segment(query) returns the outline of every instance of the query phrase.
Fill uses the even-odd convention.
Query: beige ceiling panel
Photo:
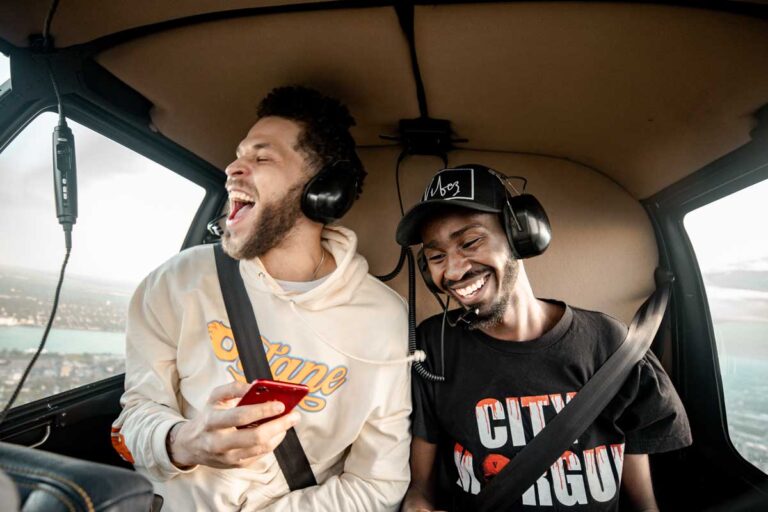
[[[415,29],[418,53],[431,116],[450,119],[459,136],[470,139],[465,147],[550,154],[582,162],[606,172],[638,198],[644,198],[748,141],[754,111],[768,102],[768,22],[706,10],[631,4],[515,3],[416,7]]]
[[[15,0],[0,2],[0,37],[14,45],[24,47],[28,46],[28,35],[42,32],[46,15],[51,3],[49,0]]]
[[[51,24],[51,32],[58,47],[65,47],[90,41],[102,36],[128,29],[173,19],[219,11],[228,11],[245,8],[279,6],[290,4],[303,4],[316,3],[323,0],[185,0],[181,1],[157,0],[106,1],[102,0],[66,0],[59,3]],[[51,4],[51,0],[5,0],[0,3],[0,36],[17,46],[28,46],[28,35],[42,32],[44,23]]]
[[[156,34],[112,49],[99,56],[98,61],[118,77],[148,98],[154,105],[152,116],[154,124],[161,133],[222,168],[232,159],[235,147],[253,123],[258,101],[275,86],[290,84],[301,84],[315,87],[344,101],[359,122],[352,132],[358,144],[380,144],[379,134],[393,134],[401,117],[417,117],[418,109],[407,47],[393,8],[378,8],[260,16],[193,26]]]
[[[536,295],[545,298],[557,298],[579,307],[606,312],[628,323],[641,303],[653,290],[653,273],[657,263],[656,244],[651,224],[641,205],[625,191],[607,178],[585,167],[559,159],[492,152],[458,151],[451,155],[450,164],[482,163],[510,175],[523,175],[529,179],[528,190],[540,200],[549,215],[553,231],[553,242],[545,254],[524,263]],[[366,183],[366,190],[342,223],[358,232],[360,252],[368,259],[372,274],[384,275],[394,268],[400,252],[393,235],[400,217],[395,184],[395,163],[399,152],[395,148],[367,148],[359,151],[369,173]],[[401,167],[401,184],[406,211],[418,200],[430,178],[443,165],[437,158],[413,157],[406,160]],[[421,320],[440,310],[418,275],[417,316]],[[407,296],[407,274],[406,270],[389,284],[402,295]]]

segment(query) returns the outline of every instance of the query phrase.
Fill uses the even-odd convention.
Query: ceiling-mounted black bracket
[[[39,53],[48,53],[53,51],[54,47],[54,41],[52,36],[48,36],[47,38],[42,34],[32,34],[28,36],[29,47],[32,52]]]
[[[380,135],[381,139],[397,141],[402,145],[404,154],[413,155],[425,155],[441,157],[445,162],[447,153],[455,148],[454,143],[467,142],[467,139],[455,139],[450,120],[435,119],[426,117],[420,117],[413,119],[403,119],[399,121],[398,135],[391,136],[387,135]]]

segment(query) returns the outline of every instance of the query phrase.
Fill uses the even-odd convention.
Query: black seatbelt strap
[[[223,250],[221,244],[215,244],[214,249],[217,271],[225,306],[242,366],[248,383],[258,379],[274,379],[263,346],[254,311],[239,270],[239,261],[228,256]],[[281,444],[273,451],[291,491],[317,485],[314,475],[294,428],[290,428]]]
[[[503,509],[517,501],[528,488],[536,482],[594,421],[617,393],[636,364],[649,349],[664,316],[670,295],[672,276],[657,269],[657,288],[639,309],[633,318],[624,341],[579,391],[576,395],[482,490],[478,496],[479,512],[489,512]]]

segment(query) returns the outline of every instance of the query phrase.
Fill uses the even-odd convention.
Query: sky
[[[10,78],[10,62],[9,58],[0,53],[0,84],[4,83],[8,79]]]
[[[78,188],[78,218],[73,230],[73,248],[67,273],[135,284],[152,269],[180,250],[189,225],[204,196],[204,189],[130,150],[99,135],[69,120],[75,138]],[[0,155],[0,241],[0,264],[58,273],[64,254],[64,235],[55,213],[51,148],[51,136],[58,117],[52,113],[46,113],[35,119]]]
[[[190,223],[204,196],[203,189],[150,160],[72,121],[67,121],[75,136],[77,163],[79,216],[73,230],[73,248],[66,274],[120,282],[135,286],[148,272],[179,251]],[[52,164],[52,133],[57,121],[56,114],[47,113],[38,117],[19,134],[0,155],[0,246],[0,264],[54,273],[58,273],[65,253],[63,232],[55,213]],[[7,59],[0,55],[0,83],[8,78]]]
[[[684,218],[684,224],[695,250],[702,273],[739,269],[746,269],[768,271],[768,229],[765,224],[768,220],[768,181],[763,181],[691,212]]]

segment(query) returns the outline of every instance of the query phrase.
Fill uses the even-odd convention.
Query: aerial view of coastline
[[[768,423],[768,270],[734,270],[707,273],[703,275],[715,332],[729,433],[733,443],[739,453],[768,474],[768,431],[765,427]]]
[[[19,405],[119,374],[124,372],[124,341],[125,319],[132,286],[67,277],[64,283],[56,318],[44,351],[29,376],[16,402]],[[0,403],[6,403],[40,342],[50,313],[57,276],[42,274],[38,271],[4,267],[0,267],[0,380]]]
[[[768,271],[717,272],[704,275],[716,335],[728,424],[731,440],[739,452],[764,471],[768,472],[768,377]],[[17,401],[20,405],[124,372],[124,336],[126,312],[133,286],[71,277],[65,280],[57,316],[44,353],[38,361]],[[6,402],[40,341],[50,311],[56,275],[44,275],[37,271],[0,267],[0,401]]]

